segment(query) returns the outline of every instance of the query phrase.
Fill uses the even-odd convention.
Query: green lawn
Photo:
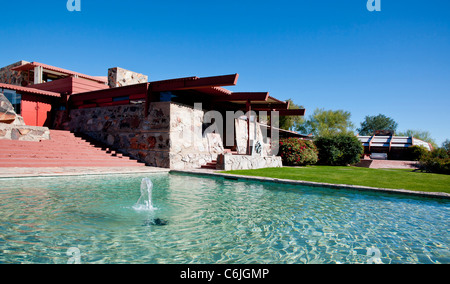
[[[352,167],[311,166],[306,167],[289,167],[251,170],[243,170],[227,171],[222,173],[252,176],[257,176],[273,178],[307,181],[340,184],[358,185],[382,188],[401,189],[430,192],[441,192],[450,193],[450,175],[446,175],[425,173],[402,169],[375,169]]]

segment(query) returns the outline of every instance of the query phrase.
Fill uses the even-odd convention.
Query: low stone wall
[[[12,140],[27,141],[38,142],[42,140],[50,140],[50,130],[46,127],[42,127],[22,125],[12,125],[0,123],[0,140]]]
[[[218,170],[235,170],[252,169],[269,168],[278,167],[282,167],[282,161],[281,157],[277,156],[265,156],[252,155],[254,156],[246,155],[234,155],[227,154],[223,155],[219,155],[217,163]]]

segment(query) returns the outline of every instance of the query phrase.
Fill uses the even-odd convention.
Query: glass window
[[[3,90],[3,93],[8,100],[10,101],[13,106],[16,113],[20,115],[21,113],[21,95],[16,93],[15,91],[9,90]]]

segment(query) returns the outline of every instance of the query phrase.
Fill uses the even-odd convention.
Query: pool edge
[[[251,180],[265,182],[269,182],[285,184],[302,185],[320,187],[324,187],[338,189],[350,189],[364,191],[381,192],[385,193],[398,194],[415,195],[413,196],[446,199],[450,199],[450,194],[442,192],[433,192],[415,191],[404,189],[397,189],[381,188],[364,186],[354,185],[340,184],[336,184],[316,182],[273,178],[253,176],[240,175],[221,173],[213,171],[185,170],[171,170],[170,173],[179,173],[201,175],[218,176],[220,177],[238,180]]]
[[[124,174],[134,174],[157,173],[167,173],[171,170],[165,168],[145,167],[138,167],[140,168],[132,167],[101,167],[55,167],[51,168],[9,168],[11,171],[0,173],[0,179],[27,178],[52,177],[86,176],[101,175]]]

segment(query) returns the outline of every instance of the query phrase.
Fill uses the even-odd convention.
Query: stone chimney
[[[108,69],[108,84],[110,88],[120,87],[125,86],[148,82],[148,76],[121,68],[117,67],[112,68]]]

